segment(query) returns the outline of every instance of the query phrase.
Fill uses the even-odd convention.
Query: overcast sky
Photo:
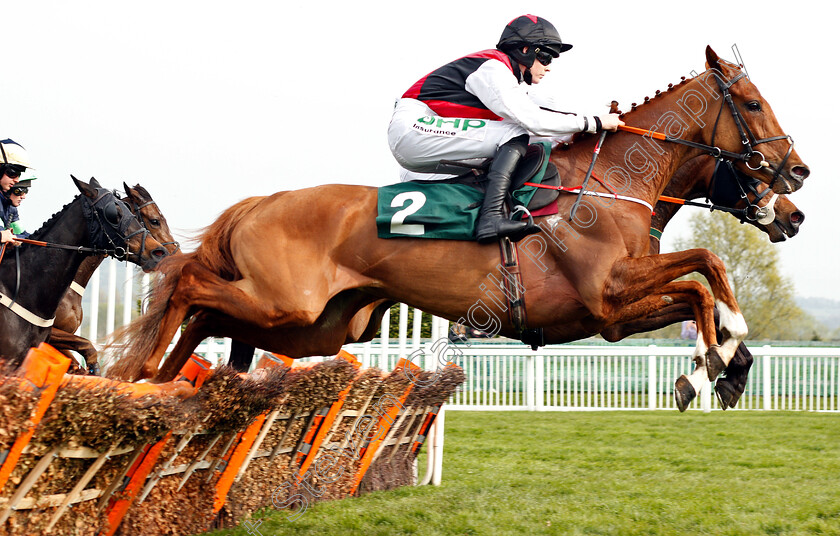
[[[553,2],[323,2],[313,5],[302,2],[39,2],[5,2],[1,136],[14,138],[28,149],[38,180],[21,210],[28,230],[33,230],[78,193],[68,177],[97,178],[103,185],[121,189],[122,182],[147,186],[181,240],[194,235],[234,202],[249,196],[336,182],[380,186],[398,181],[397,168],[387,147],[386,130],[395,99],[425,73],[466,53],[493,47],[507,21],[523,13],[534,13],[551,20],[574,49],[562,55],[540,87],[571,111],[603,113],[608,102],[616,98],[625,108],[693,71],[703,71],[705,45],[710,44],[723,58],[734,59],[731,46],[737,44],[753,81],[768,101],[812,173],[803,190],[790,197],[807,215],[799,236],[779,246],[785,274],[794,279],[798,295],[839,298],[840,234],[835,230],[838,181],[830,161],[837,153],[833,122],[838,80],[836,21],[814,2]],[[686,208],[663,240],[666,247],[686,228]]]

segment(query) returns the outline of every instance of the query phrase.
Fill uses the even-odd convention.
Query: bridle
[[[148,229],[149,227],[141,211],[141,209],[151,205],[158,206],[154,200],[150,200],[140,205],[137,203],[131,195],[127,193],[127,201],[132,212],[144,228]],[[179,251],[180,245],[178,241],[173,240],[169,242],[162,242],[161,246],[175,245],[175,250],[169,254],[173,254]]]
[[[117,197],[115,192],[102,188],[97,188],[97,197],[94,201],[84,198],[83,212],[88,223],[88,229],[92,245],[105,241],[112,246],[113,250],[108,250],[107,254],[121,261],[125,261],[128,255],[127,246],[130,239],[138,234],[142,234],[141,241],[141,248],[138,255],[141,259],[145,251],[146,240],[151,233],[143,224],[139,222],[138,229],[129,233],[129,228],[134,218],[119,217],[119,210],[121,204],[127,213],[132,214],[127,206]],[[99,210],[95,209],[100,205],[105,205]],[[117,245],[118,240],[123,245]]]
[[[742,222],[755,222],[766,226],[775,219],[775,213],[774,206],[779,194],[773,192],[769,186],[759,193],[757,186],[762,182],[754,177],[748,176],[736,170],[732,162],[718,159],[716,163],[709,186],[706,193],[706,199],[713,204],[705,206],[713,211],[718,210],[729,212],[734,215]],[[738,189],[731,188],[731,184],[719,184],[721,165],[726,166],[730,176],[730,180]],[[771,193],[773,194],[764,206],[760,205],[761,200]],[[737,209],[733,207],[742,201],[748,205],[743,209]],[[753,195],[753,200],[749,198],[748,192]]]
[[[741,79],[747,77],[742,71],[727,83],[713,71],[717,83],[734,119],[744,149],[736,159],[742,160],[747,167],[752,170],[758,170],[765,166],[772,169],[774,173],[768,189],[772,190],[780,176],[787,183],[786,179],[782,176],[782,172],[794,148],[794,142],[791,136],[784,134],[760,139],[756,138],[742,114],[735,104],[729,89],[733,85]],[[765,143],[782,140],[788,140],[788,148],[785,155],[780,164],[776,166],[766,161],[764,154],[756,150],[755,146]],[[722,101],[711,140],[713,146],[718,123],[723,109]],[[755,168],[750,163],[757,154],[759,161]],[[787,190],[792,190],[788,183]]]
[[[650,137],[661,141],[679,144],[701,150],[719,161],[726,161],[730,163],[741,161],[750,169],[755,171],[764,168],[769,168],[774,171],[768,190],[772,190],[778,179],[784,181],[789,191],[793,191],[782,172],[794,148],[794,142],[791,136],[785,134],[759,139],[753,133],[744,117],[735,104],[729,88],[746,76],[744,72],[740,72],[730,80],[726,81],[715,68],[710,71],[715,79],[723,97],[713,128],[710,143],[706,144],[671,136],[666,134],[635,127],[619,126],[619,130]],[[742,152],[727,151],[715,145],[715,139],[724,107],[725,102],[738,130],[742,146]],[[789,144],[786,154],[778,166],[768,162],[763,153],[754,148],[761,144],[781,140],[787,140]]]

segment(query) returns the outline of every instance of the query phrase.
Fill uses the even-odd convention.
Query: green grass
[[[684,414],[669,412],[447,412],[443,486],[407,487],[345,500],[312,504],[299,520],[289,523],[286,511],[260,511],[253,517],[264,522],[258,529],[262,535],[500,535],[523,534],[592,535],[840,535],[840,415],[785,412],[691,412]],[[211,533],[241,536],[247,534],[245,527]]]

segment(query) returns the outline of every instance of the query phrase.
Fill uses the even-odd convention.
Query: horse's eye
[[[746,107],[749,111],[754,112],[758,112],[762,110],[760,102],[756,101],[751,101],[746,103]]]
[[[150,219],[149,222],[152,225],[156,227],[159,227],[160,225],[160,220],[156,219]]]
[[[111,203],[104,208],[103,213],[105,218],[108,223],[115,226],[119,224],[120,220],[120,213],[119,209],[115,203]]]

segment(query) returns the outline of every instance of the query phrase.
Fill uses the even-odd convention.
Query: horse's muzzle
[[[141,266],[144,272],[153,272],[159,262],[164,258],[169,255],[169,251],[163,247],[159,247],[150,251],[148,258]]]
[[[803,185],[805,179],[809,176],[810,172],[809,168],[804,165],[798,165],[792,167],[786,177],[786,187],[791,191],[786,193],[791,193],[800,189]]]
[[[782,242],[797,235],[799,231],[799,228],[804,221],[805,217],[803,212],[798,211],[791,212],[786,221],[777,217],[768,229],[774,229],[773,231],[767,230],[770,237],[770,241],[774,243]]]

